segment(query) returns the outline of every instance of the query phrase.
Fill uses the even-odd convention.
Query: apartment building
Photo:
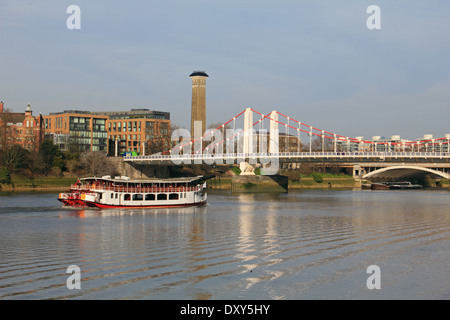
[[[59,146],[62,151],[67,151],[67,150],[83,152],[88,151],[100,151],[107,152],[108,148],[108,134],[106,130],[106,123],[109,116],[93,114],[87,111],[71,110],[67,110],[62,112],[52,113],[44,117],[44,129],[46,136],[52,137],[55,143]]]
[[[104,151],[110,156],[117,156],[128,152],[136,154],[150,154],[170,150],[170,112],[152,111],[148,109],[133,109],[129,111],[111,111],[95,112],[72,110],[50,114],[44,117],[44,128],[46,135],[51,136],[56,144],[64,151],[71,149],[79,151]]]
[[[170,150],[170,128],[171,124],[170,119],[170,112],[154,111],[147,109],[132,109],[128,111],[96,112],[96,114],[108,115],[107,129],[109,140],[109,156],[116,156],[125,153],[140,154],[138,155],[152,154]]]

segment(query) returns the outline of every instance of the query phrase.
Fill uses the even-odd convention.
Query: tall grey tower
[[[206,129],[206,90],[205,86],[206,84],[206,80],[209,76],[203,71],[195,71],[189,76],[192,80],[192,97],[191,120],[191,138],[199,138],[199,136],[195,136],[194,125],[196,121],[201,121],[202,125],[200,136],[202,136]]]

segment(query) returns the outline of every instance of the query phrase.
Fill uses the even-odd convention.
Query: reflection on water
[[[450,196],[449,191],[344,191],[320,190],[295,192],[287,194],[251,194],[231,195],[227,191],[209,194],[209,203],[203,207],[164,209],[73,209],[60,207],[53,194],[0,194],[0,299],[56,299],[71,298],[94,299],[353,299],[449,299]],[[374,264],[380,266],[382,274],[382,290],[368,290],[366,268]],[[81,290],[68,290],[66,268],[73,264],[78,265],[82,272]]]

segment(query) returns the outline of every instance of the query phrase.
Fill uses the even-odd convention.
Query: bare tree
[[[146,142],[145,149],[145,154],[153,154],[161,152],[168,151],[168,150],[170,146],[170,139],[167,137],[158,137],[153,139]]]
[[[92,176],[101,176],[110,173],[111,169],[107,156],[104,152],[86,152],[81,155],[80,165],[84,169]]]
[[[8,124],[13,121],[13,116],[10,111],[9,109],[5,109],[0,115],[0,151],[4,152],[9,146],[11,143],[11,138],[15,135],[14,128]]]
[[[208,129],[215,129],[220,127],[224,124],[220,122],[215,122],[217,123],[212,123],[208,125]],[[229,123],[223,127],[226,129],[231,129],[231,127]]]
[[[27,167],[28,155],[28,151],[18,145],[12,145],[3,150],[0,154],[0,162],[7,168],[9,172],[13,173],[19,170]]]

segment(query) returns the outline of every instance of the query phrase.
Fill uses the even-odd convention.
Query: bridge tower
[[[248,154],[253,153],[253,113],[251,109],[247,108],[244,113],[244,131],[243,152],[244,154]]]
[[[276,154],[280,153],[279,152],[279,134],[278,119],[278,115],[277,111],[272,111],[270,115],[271,120],[270,123],[270,129],[269,133],[270,137],[269,148],[269,153]]]

